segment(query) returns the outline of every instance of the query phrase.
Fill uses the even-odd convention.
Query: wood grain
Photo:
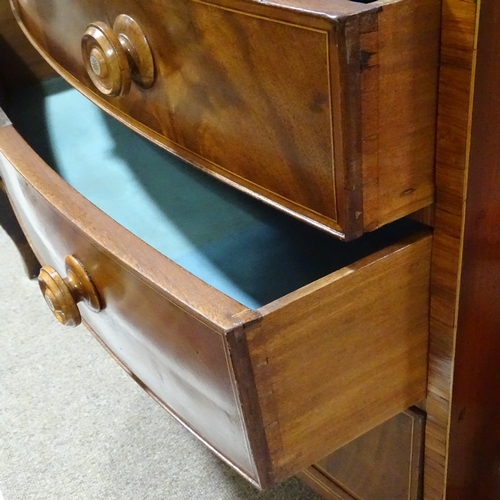
[[[50,309],[58,321],[64,325],[73,326],[78,326],[81,322],[81,317],[77,305],[80,301],[93,311],[100,312],[102,302],[90,276],[84,266],[77,258],[72,255],[67,255],[65,259],[66,276],[62,277],[52,266],[43,266],[40,270],[38,277],[38,281],[42,294]]]
[[[83,261],[102,300],[103,310],[96,314],[85,306],[79,308],[85,322],[134,378],[160,401],[173,416],[200,438],[214,451],[255,484],[260,483],[247,435],[229,355],[226,332],[241,328],[241,321],[231,319],[230,315],[239,313],[245,308],[187,273],[110,219],[71,188],[40,160],[11,127],[4,127],[0,132],[0,169],[17,216],[41,264],[53,266],[60,274],[65,275],[65,256],[74,255]],[[258,315],[246,314],[248,323]],[[191,308],[200,299],[200,310]]]
[[[350,494],[329,479],[319,470],[316,467],[312,466],[300,472],[297,477],[324,500],[358,500],[353,498]]]
[[[440,1],[426,0],[425,1],[392,3],[384,7],[377,20],[377,31],[365,34],[363,40],[370,42],[362,50],[370,55],[367,69],[362,76],[378,71],[378,82],[366,82],[366,88],[362,89],[364,102],[362,113],[363,125],[367,131],[363,135],[363,151],[369,156],[363,164],[364,190],[363,214],[365,230],[373,229],[431,204],[434,199],[434,160],[435,126],[437,109],[438,43]],[[380,105],[375,108],[371,102],[376,94]]]
[[[419,232],[289,294],[255,311],[247,308],[198,279],[131,234],[83,198],[37,157],[10,125],[0,129],[0,169],[21,224],[42,265],[50,265],[63,275],[66,255],[73,255],[83,262],[102,301],[102,311],[96,314],[83,305],[79,308],[84,321],[135,379],[215,452],[254,484],[265,487],[275,484],[424,397],[425,392],[430,254],[431,238],[427,231]],[[311,414],[311,399],[314,403],[314,419]],[[326,429],[334,414],[335,423]]]
[[[442,36],[439,92],[438,139],[436,157],[436,197],[435,240],[432,270],[431,319],[431,329],[427,410],[429,416],[426,433],[425,498],[430,500],[443,499],[445,495],[449,451],[448,435],[451,416],[450,407],[455,349],[458,288],[460,273],[460,253],[463,240],[462,229],[468,161],[468,145],[470,113],[471,84],[473,72],[474,45],[477,4],[471,0],[442,0]],[[362,127],[367,135],[362,145],[363,164],[368,170],[363,171],[363,182],[367,189],[364,201],[375,211],[379,210],[376,191],[379,181],[370,185],[370,172],[378,172],[378,151],[380,141],[375,132],[381,117],[377,114],[365,111]],[[382,14],[374,17],[370,14],[363,17],[358,29],[360,44],[371,52],[380,48],[380,40],[374,34],[380,30]],[[369,66],[370,70],[362,74],[364,88],[363,101],[370,107],[380,91],[380,57],[373,56]],[[315,2],[311,9],[328,13],[332,10],[331,2]],[[338,2],[339,12],[348,12],[351,7],[347,2]],[[60,52],[62,48],[54,44],[49,44],[50,54]],[[33,35],[44,41],[45,36],[32,26]],[[114,110],[115,115],[123,120],[127,120],[126,113]],[[199,165],[199,158],[186,152],[188,159]],[[367,7],[359,4],[353,7],[364,13]],[[156,141],[161,141],[161,134],[151,135]],[[293,14],[295,23],[300,19],[300,14]],[[70,75],[65,74],[75,85],[79,85]]]
[[[113,115],[208,172],[258,198],[348,240],[421,208],[433,202],[433,159],[434,151],[439,14],[439,0],[381,0],[367,4],[337,0],[327,3],[320,0],[306,0],[299,9],[262,2],[223,1],[189,1],[139,4],[131,0],[101,2],[79,0],[79,10],[58,3],[58,16],[51,15],[51,8],[38,1],[13,2],[22,25],[34,44],[65,78]],[[153,53],[158,78],[147,92],[133,85],[129,94],[118,98],[100,98],[81,61],[80,39],[90,22],[103,22],[111,26],[118,15],[125,13],[133,17],[144,32]]]
[[[383,424],[363,435],[307,469],[299,477],[324,498],[330,498],[327,494],[329,491],[331,498],[347,500],[420,500],[422,492],[423,443],[425,415],[417,409],[410,409],[397,415]]]
[[[412,242],[407,241],[365,259],[301,290],[260,309],[262,316],[262,328],[249,331],[248,341],[270,454],[277,479],[298,471],[314,461],[314,456],[327,454],[424,398],[427,372],[429,251],[432,239],[425,237]]]
[[[500,135],[496,125],[500,119],[500,102],[497,95],[500,84],[500,66],[492,63],[497,59],[500,48],[500,35],[498,29],[500,10],[499,2],[482,0],[478,32],[477,60],[471,130],[470,161],[467,183],[467,199],[463,243],[463,261],[457,322],[455,364],[459,369],[455,370],[450,426],[447,495],[449,500],[476,498],[495,500],[500,497],[500,477],[499,473],[500,453],[500,372],[498,366],[500,355],[500,304],[498,290],[500,279],[499,250],[500,238],[499,226],[500,220]]]
[[[468,153],[469,127],[476,25],[477,5],[475,1],[443,0],[442,8],[441,62],[439,83],[437,148],[436,157],[436,201],[435,226],[431,278],[431,316],[427,415],[425,448],[424,495],[425,500],[443,500],[446,495],[446,479],[449,456],[449,432],[455,351],[457,305],[461,264],[460,256],[463,239],[462,226],[466,196],[466,181],[469,162]]]

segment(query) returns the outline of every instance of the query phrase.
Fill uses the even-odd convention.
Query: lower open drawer
[[[102,308],[97,314],[82,304],[78,306],[85,323],[132,376],[181,422],[213,450],[256,485],[264,488],[292,475],[425,397],[427,362],[429,272],[431,235],[411,221],[401,221],[350,243],[341,242],[239,193],[185,164],[109,118],[79,94],[54,79],[43,86],[17,92],[8,111],[16,129],[6,121],[0,129],[0,172],[19,220],[42,265],[51,265],[64,277],[66,256],[73,255],[82,262],[98,292]]]

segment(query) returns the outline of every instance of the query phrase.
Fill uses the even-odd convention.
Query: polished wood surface
[[[418,237],[413,242],[405,241],[360,261],[260,309],[263,328],[250,330],[247,336],[270,455],[277,477],[284,477],[314,462],[314,455],[325,455],[381,423],[425,397],[427,358],[429,256],[431,239]]]
[[[420,500],[422,493],[423,442],[425,417],[423,412],[415,408],[403,412],[348,444],[304,471],[299,477],[324,498],[347,500]]]
[[[153,57],[146,38],[139,25],[129,16],[121,14],[117,17],[113,24],[113,28],[102,22],[91,23],[87,28],[82,39],[82,56],[87,73],[95,87],[105,96],[123,96],[129,92],[132,80],[144,89],[149,88],[153,85],[155,71]]]
[[[426,0],[424,1],[396,2],[384,6],[376,21],[376,33],[373,26],[367,27],[361,36],[361,52],[371,54],[367,62],[367,70],[362,73],[362,159],[363,222],[365,231],[373,229],[431,204],[434,199],[434,182],[436,99],[438,56],[437,34],[440,26],[440,1]],[[373,106],[378,99],[378,107]]]
[[[494,431],[486,437],[479,430],[488,417],[494,414],[493,406],[486,406],[482,417],[472,410],[474,416],[466,423],[464,408],[471,410],[470,402],[474,401],[473,407],[489,398],[495,404],[494,390],[480,379],[478,370],[487,354],[481,348],[481,337],[470,323],[470,334],[461,339],[459,328],[460,315],[459,300],[482,311],[485,296],[479,292],[480,281],[469,289],[461,287],[461,281],[470,275],[464,249],[468,239],[464,231],[465,210],[470,195],[481,197],[478,193],[468,192],[467,181],[479,164],[469,162],[472,101],[474,82],[483,93],[483,111],[489,106],[486,116],[493,113],[496,96],[492,82],[487,92],[478,82],[491,77],[486,74],[492,68],[491,57],[485,57],[482,74],[476,76],[475,65],[477,28],[482,5],[487,3],[473,0],[442,0],[441,55],[439,85],[436,170],[436,203],[434,217],[428,218],[434,225],[431,277],[431,311],[428,384],[428,395],[423,406],[427,412],[425,444],[424,500],[462,499],[498,497],[497,474],[493,469],[496,440]],[[478,142],[482,137],[492,150],[496,147],[492,125],[497,118],[482,122],[485,129],[478,133]],[[491,40],[482,43],[493,51],[495,47],[493,25],[497,26],[491,2],[486,17],[490,24],[486,30]],[[493,176],[493,169],[487,174],[483,169],[476,179],[481,175],[486,187],[493,189],[494,183],[486,184],[489,175]],[[495,208],[495,199],[482,199],[485,210]],[[468,293],[476,290],[474,307]],[[485,163],[495,165],[492,154]],[[494,237],[493,225],[486,241]],[[489,278],[494,279],[494,272],[491,268]],[[463,389],[456,388],[455,384],[462,384]],[[486,202],[491,202],[491,207],[486,208]],[[468,429],[461,435],[460,428]],[[472,331],[478,343],[473,342]],[[473,438],[473,431],[480,433]]]
[[[113,97],[125,95],[130,91],[131,83],[131,72],[130,67],[126,53],[113,29],[106,24],[101,22],[90,23],[82,37],[82,54],[84,61],[85,68],[92,82],[99,92],[104,95]]]
[[[232,463],[241,473],[257,482],[255,462],[247,441],[245,425],[238,400],[238,390],[234,383],[225,332],[239,328],[240,322],[230,317],[246,309],[179,268],[109,218],[75,192],[70,192],[67,184],[39,159],[11,127],[0,128],[0,150],[9,158],[6,162],[0,154],[0,169],[17,216],[42,265],[51,265],[64,276],[65,255],[73,254],[84,263],[99,293],[104,309],[96,314],[83,305],[80,312],[85,322],[142,386],[146,387],[178,419],[206,442],[220,456],[229,457]],[[27,181],[12,164],[21,170]]]
[[[475,430],[487,428],[489,407],[484,405],[484,414],[480,414],[469,402],[484,403],[481,387],[485,388],[490,401],[495,402],[495,394],[488,392],[488,382],[475,388],[465,380],[470,374],[471,382],[479,380],[477,366],[482,366],[483,350],[480,354],[469,333],[460,334],[461,323],[467,329],[470,324],[458,316],[459,285],[461,276],[464,208],[467,197],[466,183],[469,173],[468,149],[476,28],[478,4],[475,0],[442,0],[442,33],[436,178],[436,206],[432,274],[432,308],[428,397],[423,407],[427,406],[428,416],[426,432],[424,480],[425,478],[425,500],[442,500],[447,493],[450,498],[460,498],[461,493],[467,492],[466,500],[496,491],[491,465],[496,461],[483,462],[483,457],[494,457],[495,434],[485,435]],[[463,280],[469,281],[466,289],[475,297],[480,297],[479,304],[484,303],[484,296],[479,294],[470,281],[471,274],[478,272],[474,267],[469,273],[466,260]],[[452,390],[457,390],[456,407],[452,405]],[[369,144],[364,143],[363,156],[369,155]],[[486,330],[476,338],[490,340]],[[494,23],[494,14],[489,5],[488,17]],[[482,134],[488,142],[492,128]],[[491,239],[491,235],[480,241],[483,247],[488,248],[483,242]],[[467,252],[471,255],[471,245],[466,243]],[[488,210],[486,206],[484,220],[488,220]],[[478,486],[477,495],[473,488],[474,482]],[[491,261],[488,268],[494,277]],[[475,355],[476,365],[469,364]],[[365,36],[365,46],[369,48],[369,42]],[[471,304],[466,302],[464,308],[471,308]],[[460,374],[461,365],[467,370]],[[300,1],[294,4],[301,9]],[[457,385],[453,388],[455,375]],[[107,20],[112,23],[113,15]],[[372,123],[373,117],[366,123]],[[467,406],[467,412],[461,412]]]
[[[5,185],[0,177],[0,203],[1,223],[3,228],[9,236],[16,246],[23,261],[25,272],[28,279],[36,278],[40,269],[40,265],[26,239],[24,234],[19,226],[5,192]]]
[[[494,500],[500,498],[500,367],[500,302],[499,298],[500,270],[500,133],[497,125],[500,121],[500,65],[496,63],[500,49],[500,6],[497,1],[483,0],[481,6],[471,133],[470,164],[467,182],[467,197],[457,329],[455,360],[456,367],[453,386],[449,450],[447,500],[465,500],[469,499]]]
[[[50,265],[63,275],[65,256],[73,255],[83,262],[102,300],[103,310],[96,314],[83,305],[79,310],[87,324],[134,377],[170,411],[224,459],[254,483],[264,487],[279,482],[425,397],[427,351],[428,291],[431,236],[424,230],[254,311],[247,308],[180,268],[110,219],[71,188],[32,151],[10,125],[0,129],[1,171],[16,212],[42,264]]]
[[[443,500],[446,495],[446,479],[449,456],[449,430],[455,360],[456,319],[461,267],[461,255],[463,238],[462,231],[466,193],[465,188],[469,165],[468,152],[470,114],[475,52],[475,39],[478,5],[475,0],[443,0],[440,76],[439,83],[438,128],[436,164],[436,203],[431,275],[431,309],[428,393],[426,401],[427,416],[425,445],[424,498],[428,500]]]
[[[79,1],[77,10],[69,3],[52,4],[33,0],[13,3],[23,28],[45,57],[77,88],[122,121],[203,169],[269,203],[348,240],[421,208],[433,202],[433,169],[440,0],[381,0],[367,4],[340,0],[326,2],[319,0],[275,4],[234,0],[139,3],[130,0],[101,2]],[[132,17],[143,31],[153,55],[157,78],[149,91],[133,86],[127,96],[122,88],[111,91],[123,97],[100,98],[87,72],[95,79],[87,54],[83,65],[79,41],[90,23],[106,23],[108,27],[123,13]],[[94,62],[103,51],[95,52]]]

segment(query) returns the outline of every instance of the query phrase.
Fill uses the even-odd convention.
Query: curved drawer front
[[[66,255],[74,255],[83,262],[93,281],[104,304],[103,310],[96,314],[84,306],[80,310],[86,323],[104,344],[136,379],[159,399],[178,418],[217,452],[227,458],[247,476],[255,479],[257,475],[251,451],[247,442],[246,427],[241,414],[238,393],[234,381],[224,328],[214,321],[203,317],[203,307],[198,312],[199,317],[180,305],[172,302],[172,297],[142,275],[107,250],[106,239],[121,240],[122,250],[130,242],[118,232],[108,233],[99,221],[99,216],[91,223],[99,226],[100,236],[97,242],[72,221],[82,222],[82,213],[70,202],[65,202],[66,190],[60,193],[61,201],[68,208],[62,213],[31,185],[33,179],[25,180],[0,153],[0,170],[22,226],[41,263],[53,265],[64,276],[64,259]],[[133,242],[129,250],[135,251],[147,259],[150,248],[141,248],[140,242]],[[173,281],[183,279],[178,273],[166,271]],[[237,304],[230,304],[235,313],[243,308]],[[195,296],[197,292],[188,284],[189,291]],[[54,193],[57,187],[53,185],[49,192]],[[231,324],[228,318],[225,328],[229,328]],[[225,311],[230,315],[231,306]]]
[[[210,281],[215,266],[259,300],[242,306],[246,298],[218,276],[214,288],[138,238],[78,193],[30,149],[11,125],[0,128],[0,171],[19,219],[42,264],[51,266],[64,275],[64,257],[72,254],[84,264],[104,305],[98,314],[83,305],[78,306],[86,323],[139,383],[216,452],[255,484],[266,487],[290,476],[425,397],[427,362],[430,235],[403,221],[347,244],[262,205],[186,167],[193,175],[182,177],[182,184],[173,184],[178,167],[171,156],[113,121],[107,124],[118,135],[117,125],[126,132],[127,149],[106,142],[97,170],[87,144],[97,148],[99,143],[88,138],[83,108],[68,106],[66,99],[74,95],[91,105],[76,92],[67,89],[44,101],[34,101],[41,112],[37,124],[50,123],[54,104],[61,103],[64,142],[70,146],[70,169],[56,147],[60,137],[55,127],[33,129],[31,102],[17,94],[12,101],[29,120],[18,122],[57,171],[89,195],[105,190],[95,203],[112,212],[124,192],[123,210],[128,211],[124,224],[151,208],[134,194],[134,186],[146,181],[140,174],[140,160],[145,160],[158,182],[147,191],[154,208],[173,209],[169,224],[158,218],[149,243],[160,248],[156,236],[170,244],[184,225],[189,225],[189,239],[201,242],[200,248],[212,271],[202,278]],[[133,175],[123,177],[108,164],[107,155],[132,156]],[[182,240],[188,256],[170,256],[187,266],[193,261],[193,247]],[[173,192],[181,188],[185,185],[178,203],[169,208],[168,184]],[[150,162],[151,147],[160,152],[157,165]],[[145,220],[129,228],[142,232]],[[203,273],[198,262],[189,271]],[[69,130],[76,125],[78,131],[69,137]],[[73,177],[78,168],[85,175]],[[223,243],[210,240],[215,234]]]
[[[211,2],[187,0],[140,3],[131,0],[98,2],[83,1],[67,2],[27,0],[13,2],[20,20],[31,39],[65,77],[89,97],[123,121],[198,166],[252,194],[342,238],[351,239],[431,203],[433,194],[432,179],[439,0],[360,3],[336,0],[321,5],[305,2],[299,11],[294,5],[265,6],[257,2]],[[97,22],[122,49],[112,32],[119,15],[129,15],[142,30],[153,58],[154,82],[145,86],[137,76],[139,70],[126,70],[133,76],[130,89],[115,97],[102,96],[87,73],[104,75],[106,63],[90,41],[84,58],[80,42],[89,25]],[[95,41],[95,28],[90,38]]]

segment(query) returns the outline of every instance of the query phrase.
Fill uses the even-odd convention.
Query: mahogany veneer
[[[496,0],[442,0],[441,48],[437,158],[436,171],[437,205],[433,246],[430,357],[427,400],[423,406],[427,414],[425,443],[424,500],[451,498],[498,498],[498,449],[494,423],[498,416],[496,381],[499,375],[493,357],[486,354],[498,352],[497,332],[498,315],[494,294],[483,298],[485,289],[494,290],[496,276],[495,255],[496,243],[495,183],[498,136],[492,122],[498,115],[495,87],[498,74],[492,60],[497,45],[498,11]],[[346,488],[338,488],[340,469],[330,462],[351,449],[354,463],[371,452],[371,436],[389,435],[383,448],[401,435],[395,422],[402,414],[347,445],[314,466],[314,470],[330,481],[323,493],[334,498],[350,497]],[[361,493],[372,499],[378,479],[361,466],[353,472],[352,484],[356,486],[374,484]],[[381,151],[381,140],[363,142],[362,158],[374,151]],[[391,6],[392,1],[355,6],[349,2],[342,2],[344,6],[361,10]],[[373,76],[382,69],[381,58],[373,56],[369,62],[377,62],[361,76]],[[39,30],[38,42],[56,52],[62,50]],[[295,16],[306,18],[308,2],[295,2]],[[378,124],[379,114],[373,113],[364,120],[362,127]],[[403,23],[397,23],[391,34],[404,37]],[[279,10],[283,1],[253,8]],[[363,225],[369,212],[364,189],[363,194]],[[341,2],[314,2],[330,10]],[[387,116],[398,119],[396,99]],[[113,101],[114,113],[126,121],[126,112],[120,112]],[[476,72],[476,36],[480,38],[478,63]],[[391,87],[378,84],[373,87],[380,97],[380,89]],[[470,204],[468,218],[464,225],[466,201]],[[391,80],[391,71],[386,71],[386,83]],[[419,9],[419,2],[405,3]],[[104,20],[112,24],[114,13]],[[406,58],[398,57],[394,61],[401,63]],[[382,157],[375,153],[376,164]],[[45,9],[54,3],[44,2]],[[30,0],[18,3],[27,6]],[[373,31],[363,35],[374,36]]]
[[[425,414],[417,408],[413,408],[399,414],[390,420],[361,436],[302,472],[299,477],[315,491],[327,500],[422,500],[423,487],[423,454]]]

